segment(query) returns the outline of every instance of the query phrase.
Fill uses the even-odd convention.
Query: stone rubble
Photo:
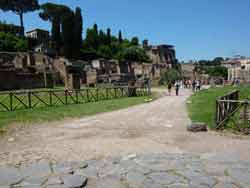
[[[41,161],[29,164],[22,164],[13,167],[9,166],[4,166],[0,167],[0,188],[89,188],[250,188],[250,162],[238,161],[221,161],[213,159],[203,159],[198,156],[186,154],[145,154],[143,155],[132,155],[125,157],[108,158],[101,160],[91,160],[84,162],[73,162],[55,163],[48,161]]]

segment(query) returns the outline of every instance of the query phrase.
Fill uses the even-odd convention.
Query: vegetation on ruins
[[[21,27],[13,24],[8,24],[4,21],[2,21],[4,22],[0,21],[0,32],[11,33],[9,34],[18,35],[21,33]]]
[[[20,23],[22,30],[20,34],[22,35],[20,36],[24,36],[24,27],[23,14],[31,11],[35,11],[35,10],[39,9],[39,4],[37,0],[1,0],[0,3],[0,9],[4,11],[11,11],[18,15],[20,18]]]
[[[139,41],[138,37],[134,37],[131,41],[127,39],[123,39],[122,37],[122,33],[120,30],[117,37],[113,35],[112,36],[111,30],[109,27],[106,32],[106,33],[102,30],[98,30],[98,27],[96,23],[92,28],[88,28],[86,34],[86,38],[83,42],[83,46],[81,50],[81,57],[86,60],[99,58],[112,59],[116,59],[120,61],[129,61],[146,62],[150,62],[149,58],[146,54],[145,50],[140,47],[139,45]]]
[[[250,88],[247,86],[243,86],[235,87],[231,86],[228,86],[224,87],[218,87],[220,88],[214,87],[207,90],[203,90],[199,92],[194,94],[189,98],[188,109],[189,115],[192,121],[195,122],[202,122],[207,123],[210,128],[214,128],[215,126],[215,120],[216,100],[217,98],[226,94],[234,90],[239,90],[240,92],[240,99],[245,100],[243,99],[249,98]]]
[[[27,51],[28,47],[28,43],[27,40],[16,36],[10,33],[0,32],[0,51],[5,51],[12,52],[19,51],[24,52],[22,51]]]
[[[112,59],[116,59],[122,61],[151,62],[144,49],[140,47],[139,39],[138,37],[134,37],[130,40],[122,38],[122,33],[120,30],[117,36],[112,35],[111,29],[107,28],[106,32],[98,29],[98,25],[96,23],[92,28],[88,28],[86,32],[86,36],[85,40],[82,39],[83,23],[83,19],[81,14],[81,10],[78,6],[75,11],[64,5],[52,3],[46,3],[39,6],[37,0],[6,1],[4,0],[0,2],[0,8],[5,11],[13,11],[20,16],[22,28],[23,26],[23,14],[29,11],[40,9],[39,15],[42,20],[51,22],[51,35],[50,47],[56,50],[57,55],[63,55],[67,58],[72,59],[77,59],[90,60],[99,58]],[[5,35],[3,40],[9,40],[5,46],[10,46],[1,48],[12,51],[18,50],[19,51],[23,51],[27,50],[26,40],[18,40],[13,36]],[[11,46],[15,40],[18,41],[17,47]],[[11,34],[15,34],[13,30]],[[7,28],[11,31],[11,29]]]
[[[177,80],[181,80],[182,79],[181,74],[177,69],[168,69],[168,70],[162,73],[161,76],[159,83],[161,85],[166,85],[170,82],[172,83]]]
[[[228,73],[227,68],[221,66],[221,63],[225,60],[221,57],[218,57],[212,60],[201,60],[196,63],[196,71],[198,71],[200,73],[208,74],[209,76],[214,77],[222,77],[226,79],[227,79]]]

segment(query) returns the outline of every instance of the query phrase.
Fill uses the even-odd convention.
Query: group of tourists
[[[168,82],[167,88],[168,86],[168,95],[171,96],[173,86],[174,88],[175,86],[175,90],[176,96],[179,96],[179,91],[182,85],[182,81],[178,81],[180,80],[172,82]]]
[[[183,80],[179,80],[172,82],[168,82],[167,86],[168,88],[168,95],[171,96],[172,90],[172,88],[175,88],[175,92],[176,96],[179,96],[179,92],[181,88],[190,89],[192,89],[193,92],[197,92],[201,90],[202,83],[201,80],[187,80],[181,81]]]

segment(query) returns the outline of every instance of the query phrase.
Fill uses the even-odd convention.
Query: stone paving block
[[[215,184],[216,186],[217,181],[213,177],[205,176],[191,176],[193,177],[188,177],[191,183],[190,182],[191,188],[193,185],[193,187],[197,186],[197,187],[201,186],[208,187],[214,187]]]
[[[228,172],[229,176],[231,177],[237,182],[241,185],[244,186],[249,186],[250,188],[250,169],[245,168],[241,167],[243,168],[229,168],[227,172]]]
[[[53,164],[52,166],[53,172],[55,174],[73,174],[74,170],[74,169],[71,165],[70,163],[61,163],[57,164]]]
[[[47,178],[45,177],[32,176],[30,177],[24,179],[26,180],[24,180],[19,184],[18,185],[18,186],[23,187],[34,187],[32,186],[37,187],[39,187],[43,185],[47,180]]]
[[[126,182],[132,187],[138,187],[142,186],[143,183],[146,177],[145,175],[137,171],[131,171],[129,172],[128,173],[126,178]]]
[[[96,188],[126,188],[128,187],[124,185],[119,179],[112,177],[104,177],[106,178],[98,179],[98,180],[96,184]]]
[[[157,173],[153,173],[149,175],[148,174],[148,178],[149,178],[155,183],[162,185],[168,185],[179,182],[185,182],[186,180],[182,177],[172,173],[166,172],[159,173],[159,172]]]
[[[85,186],[87,182],[87,178],[83,176],[79,175],[66,175],[68,176],[63,176],[62,178],[64,186],[68,188],[81,188]]]
[[[21,173],[24,177],[37,176],[43,177],[48,176],[52,173],[50,167],[50,165],[48,161],[40,161],[42,162],[27,164],[21,165],[20,169]]]
[[[0,186],[7,186],[15,184],[21,181],[23,178],[18,170],[18,169],[11,167],[0,167]]]
[[[53,177],[49,177],[46,184],[49,185],[58,185],[63,184],[63,182],[61,178],[57,176],[51,176]]]
[[[218,183],[217,186],[216,184],[214,188],[239,188],[239,187],[232,183],[226,182],[221,182],[223,183]]]

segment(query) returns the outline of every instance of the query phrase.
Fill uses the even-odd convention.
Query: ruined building
[[[242,57],[236,57],[227,60],[222,63],[222,65],[228,69],[228,81],[233,81],[238,80],[244,82],[250,82],[250,58]]]
[[[14,53],[0,52],[0,90],[13,90],[20,89],[43,88],[53,88],[53,67],[51,63],[51,59],[46,56],[41,54],[25,53]]]
[[[173,45],[149,45],[147,40],[144,40],[143,43],[143,47],[146,51],[146,53],[150,58],[152,62],[153,66],[152,67],[152,78],[155,79],[159,79],[160,77],[161,72],[167,69],[174,67],[177,63],[176,54],[175,49]]]

